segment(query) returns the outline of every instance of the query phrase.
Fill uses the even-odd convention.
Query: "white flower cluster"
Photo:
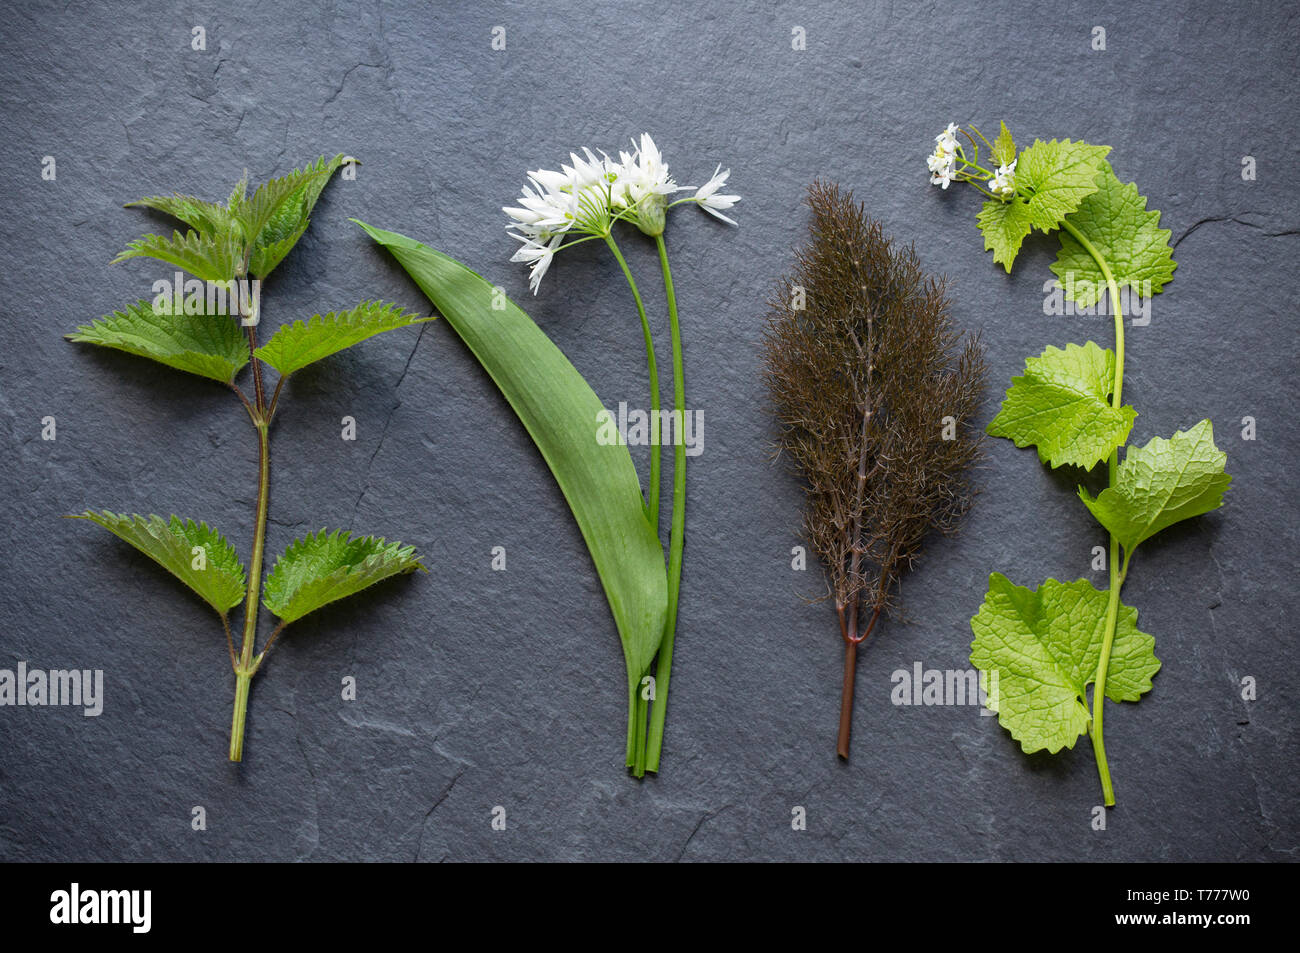
[[[927,163],[931,176],[931,183],[940,186],[946,190],[949,186],[956,169],[958,144],[956,137],[959,127],[954,123],[950,123],[945,130],[936,137],[936,149],[928,158]]]
[[[691,196],[669,203],[668,197],[692,187],[678,187],[651,136],[643,133],[638,144],[634,139],[632,152],[620,151],[618,161],[584,148],[582,156],[571,152],[569,164],[562,164],[560,170],[531,170],[516,207],[502,207],[508,217],[507,232],[522,244],[510,261],[530,263],[530,288],[535,294],[557,251],[586,238],[565,240],[566,236],[607,237],[615,221],[628,221],[650,236],[662,234],[669,204],[693,203],[728,224],[737,224],[723,213],[740,200],[740,196],[719,193],[730,173],[718,167],[712,177]]]
[[[1018,160],[1014,160],[1010,163],[1001,165],[997,168],[993,177],[989,182],[988,188],[995,195],[1002,198],[1008,198],[1015,194],[1015,169]]]

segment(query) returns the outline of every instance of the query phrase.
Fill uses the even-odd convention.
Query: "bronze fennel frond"
[[[769,302],[764,373],[779,425],[778,452],[787,456],[806,482],[802,533],[824,563],[846,648],[838,753],[847,759],[857,647],[871,632],[882,613],[893,614],[900,608],[897,581],[917,561],[928,533],[952,533],[971,502],[968,470],[981,456],[983,434],[971,424],[981,401],[986,368],[978,336],[964,333],[952,322],[944,281],[926,276],[913,247],[895,248],[879,224],[835,184],[816,182],[808,189],[812,218],[809,242],[796,251],[794,270],[782,279]]]

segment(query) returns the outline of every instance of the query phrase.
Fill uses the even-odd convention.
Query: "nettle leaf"
[[[1000,132],[993,144],[992,160],[995,166],[1009,165],[1017,157],[1017,150],[1011,134],[1003,120],[1001,124]]]
[[[66,336],[70,341],[100,345],[151,359],[171,367],[228,384],[250,359],[247,342],[237,320],[225,314],[172,315],[156,313],[151,302],[143,300],[79,328]]]
[[[357,593],[382,580],[424,568],[413,547],[375,537],[351,538],[349,533],[337,529],[332,535],[323,529],[319,533],[294,541],[280,557],[265,583],[263,604],[286,624],[330,603]]]
[[[1188,430],[1176,432],[1171,439],[1154,438],[1142,447],[1129,448],[1118,468],[1117,479],[1094,499],[1082,488],[1078,489],[1081,499],[1102,525],[1119,540],[1127,552],[1168,526],[1219,508],[1232,477],[1225,473],[1226,455],[1214,445],[1212,424],[1207,418]]]
[[[220,533],[204,524],[171,516],[169,520],[157,515],[143,516],[87,511],[71,518],[87,519],[100,525],[148,556],[183,582],[224,617],[229,610],[241,602],[245,596],[246,572],[234,549]],[[201,546],[205,551],[201,559],[193,550]],[[195,568],[196,562],[204,568]]]
[[[230,230],[233,219],[228,209],[222,205],[205,201],[192,196],[177,193],[170,196],[152,196],[126,203],[125,207],[148,207],[159,211],[185,222],[200,233],[216,235]]]
[[[490,375],[527,430],[551,470],[572,511],[593,559],[618,629],[631,685],[645,673],[662,640],[667,612],[667,580],[662,543],[646,517],[639,480],[627,446],[622,443],[603,445],[594,438],[596,423],[604,408],[599,398],[567,358],[527,314],[507,299],[499,309],[492,284],[455,259],[405,236],[358,223],[374,239],[387,249],[408,272]]]
[[[182,236],[177,230],[170,239],[150,233],[128,244],[127,248],[112,260],[114,264],[136,257],[152,257],[169,263],[204,281],[224,281],[238,276],[242,269],[242,249],[239,242],[232,233],[200,234],[191,230]]]
[[[1147,211],[1147,199],[1140,194],[1135,183],[1121,183],[1108,163],[1103,163],[1097,191],[1083,199],[1078,208],[1066,218],[1081,231],[1107,262],[1119,289],[1128,286],[1136,294],[1148,297],[1161,291],[1172,278],[1176,265],[1170,243],[1171,230],[1159,228],[1160,211]],[[1063,230],[1059,234],[1061,247],[1050,269],[1058,276],[1057,286],[1065,289],[1065,297],[1085,307],[1095,304],[1107,288],[1106,280],[1091,254],[1069,233]]]
[[[433,320],[433,316],[425,317],[413,312],[405,312],[399,305],[380,302],[364,302],[354,309],[314,316],[307,322],[300,320],[281,326],[267,343],[257,349],[256,355],[285,377],[312,363],[383,332]]]
[[[988,708],[998,712],[1000,722],[1027,752],[1045,749],[1053,753],[1072,746],[1090,725],[1087,689],[1096,676],[1104,635],[1109,593],[1082,579],[1067,583],[1048,578],[1036,591],[1014,585],[1004,576],[993,572],[982,608],[970,623],[974,636],[970,662],[987,674]],[[1137,629],[1137,611],[1121,602],[1107,675],[1105,696],[1115,702],[1136,701],[1151,688],[1151,679],[1161,666],[1154,654],[1154,638]]]
[[[248,232],[254,239],[249,269],[254,276],[263,278],[272,271],[294,246],[309,225],[309,217],[323,190],[345,159],[342,153],[331,159],[320,159],[279,179],[272,180],[257,190],[241,212],[249,228],[256,228],[256,232]]]
[[[987,427],[988,434],[1012,439],[1018,447],[1036,446],[1040,460],[1055,468],[1067,463],[1089,469],[1108,456],[1127,439],[1137,413],[1129,404],[1115,410],[1108,401],[1114,379],[1115,359],[1113,352],[1088,341],[1085,345],[1068,344],[1064,350],[1048,346],[1038,358],[1027,358],[1024,376],[1013,378],[1000,410]]]

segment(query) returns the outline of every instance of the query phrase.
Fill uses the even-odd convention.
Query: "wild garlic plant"
[[[189,225],[185,234],[149,235],[132,242],[113,262],[142,257],[164,262],[180,271],[153,284],[155,295],[77,329],[68,339],[119,350],[216,381],[235,393],[257,434],[259,459],[250,564],[246,569],[225,537],[206,523],[178,517],[87,511],[79,515],[113,532],[181,580],[218,614],[225,632],[236,686],[228,759],[241,761],[250,686],[283,629],[309,613],[388,578],[424,568],[412,545],[321,529],[290,544],[263,583],[262,571],[270,488],[270,436],[286,381],[300,369],[382,332],[432,320],[391,304],[364,302],[354,308],[284,324],[261,346],[257,338],[262,319],[261,284],[304,234],[312,211],[328,180],[348,161],[340,154],[265,183],[248,195],[246,175],[223,205],[180,194],[149,197],[130,204],[160,211]],[[259,599],[279,620],[260,652],[256,651]],[[237,653],[228,615],[241,602],[245,602],[241,645]],[[235,380],[250,364],[251,396]],[[268,391],[262,365],[279,372],[273,391]]]
[[[740,196],[721,192],[731,172],[718,165],[709,180],[698,188],[678,186],[652,137],[645,132],[629,151],[620,151],[617,159],[585,149],[557,170],[530,171],[516,206],[502,208],[509,218],[508,233],[522,244],[510,260],[530,264],[530,287],[535,295],[556,254],[581,243],[597,240],[605,242],[630,287],[643,332],[650,389],[650,473],[644,504],[646,520],[658,533],[660,506],[661,439],[665,419],[673,425],[673,485],[667,573],[668,597],[667,619],[653,672],[630,673],[627,765],[636,776],[658,771],[661,755],[684,551],[686,452],[680,429],[687,413],[679,313],[664,235],[668,211],[679,206],[695,205],[721,221],[736,225],[725,213],[740,200]],[[622,221],[655,241],[664,285],[672,353],[673,409],[670,415],[661,414],[660,382],[652,333],[642,295],[617,240],[614,227]],[[692,194],[672,199],[681,192]]]

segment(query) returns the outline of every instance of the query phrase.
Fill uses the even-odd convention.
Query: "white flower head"
[[[613,205],[620,210],[633,209],[650,196],[665,197],[681,190],[672,177],[658,148],[649,133],[642,133],[639,144],[633,139],[633,152],[620,151],[619,162],[610,164],[614,175],[611,192]]]
[[[956,172],[958,144],[956,138],[959,127],[954,123],[950,123],[945,130],[935,137],[936,145],[934,152],[927,157],[927,166],[931,175],[930,182],[947,190]]]
[[[1010,163],[999,166],[989,184],[989,190],[995,195],[1006,198],[1015,194],[1015,168],[1018,160],[1014,160]]]
[[[730,169],[722,170],[720,163],[711,178],[695,191],[694,200],[702,209],[718,219],[733,225],[738,224],[721,212],[729,209],[741,200],[741,196],[732,194],[719,194],[718,190],[726,183],[730,173]]]

